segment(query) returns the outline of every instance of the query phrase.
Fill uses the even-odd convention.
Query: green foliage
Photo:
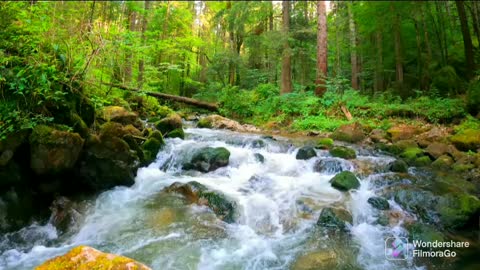
[[[318,115],[320,116],[309,116],[305,118],[295,120],[292,126],[294,129],[299,130],[314,130],[333,131],[342,125],[343,125],[349,122],[346,121],[332,118],[328,118],[322,115]]]
[[[477,119],[471,116],[467,116],[460,124],[454,127],[454,129],[456,133],[460,133],[468,129],[480,130],[480,120]]]
[[[469,86],[467,93],[467,106],[468,112],[472,114],[472,115],[476,115],[480,113],[480,80],[477,79],[472,82]]]

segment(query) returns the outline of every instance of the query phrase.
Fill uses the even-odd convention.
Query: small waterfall
[[[374,195],[377,187],[374,180],[385,174],[384,168],[393,158],[385,156],[370,156],[361,151],[358,159],[372,167],[372,174],[361,178],[361,187],[356,191],[345,193],[332,188],[329,181],[336,173],[347,170],[356,172],[358,167],[354,162],[332,157],[325,150],[317,150],[317,157],[309,160],[298,160],[294,157],[298,148],[286,139],[273,140],[256,135],[250,135],[216,130],[188,128],[186,140],[168,139],[166,147],[159,153],[156,162],[138,170],[135,184],[130,187],[117,187],[101,194],[93,201],[77,232],[66,238],[59,238],[55,229],[49,224],[42,226],[36,224],[0,238],[0,270],[31,269],[52,257],[65,253],[74,246],[82,244],[89,245],[107,252],[125,255],[140,261],[156,269],[289,269],[298,256],[319,246],[326,246],[338,251],[339,260],[350,261],[356,268],[371,269],[415,269],[409,264],[392,263],[384,259],[384,238],[393,235],[404,235],[404,231],[400,226],[392,228],[375,224],[379,211],[367,204],[367,199]],[[163,193],[162,189],[176,182],[186,183],[196,181],[223,194],[237,203],[239,217],[235,223],[229,224],[220,221],[208,207],[195,205],[186,205],[179,196]],[[322,209],[332,205],[347,209],[353,216],[350,241],[343,241],[318,234],[315,224]],[[182,165],[191,158],[195,150],[206,146],[227,148],[231,152],[229,165],[208,173],[182,170]],[[264,156],[263,163],[257,159],[256,154]]]

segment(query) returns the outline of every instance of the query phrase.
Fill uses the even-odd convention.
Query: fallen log
[[[116,88],[128,91],[141,92],[153,97],[170,100],[187,104],[212,111],[217,112],[219,108],[217,104],[205,102],[190,98],[162,93],[158,92],[152,92],[134,88],[128,87],[123,85],[107,83],[102,83],[102,84]]]

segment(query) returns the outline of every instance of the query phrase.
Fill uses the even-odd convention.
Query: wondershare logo
[[[386,239],[385,244],[385,255],[388,260],[403,260],[407,259],[408,247],[408,241],[406,238],[402,237],[391,237]]]

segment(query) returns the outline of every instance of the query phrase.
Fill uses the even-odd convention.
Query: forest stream
[[[185,141],[177,138],[167,140],[167,144],[151,165],[139,169],[134,186],[128,187],[117,187],[103,193],[93,201],[88,203],[86,214],[77,231],[59,237],[55,228],[50,224],[42,226],[35,224],[4,236],[0,239],[0,270],[31,269],[50,258],[63,254],[76,245],[88,245],[105,251],[130,257],[157,269],[303,269],[297,257],[310,252],[320,252],[328,265],[329,258],[336,262],[337,269],[423,269],[411,261],[389,261],[385,259],[384,238],[391,236],[406,236],[401,219],[396,226],[383,226],[376,222],[381,213],[366,201],[390,181],[380,181],[396,174],[388,171],[387,166],[394,158],[353,146],[357,153],[356,160],[368,165],[374,172],[359,177],[361,185],[356,191],[342,192],[332,187],[329,181],[336,173],[345,170],[357,172],[358,166],[352,161],[331,157],[326,150],[316,149],[317,157],[307,160],[296,160],[297,146],[295,140],[279,137],[275,138],[229,131],[194,128],[187,128]],[[185,183],[196,181],[213,190],[220,192],[233,201],[236,208],[234,222],[226,223],[217,218],[209,207],[186,203],[182,196],[161,191],[175,182]],[[230,153],[229,165],[207,173],[182,169],[182,164],[190,159],[195,150],[206,146],[227,148]],[[327,206],[346,209],[352,214],[353,222],[347,225],[349,233],[329,233],[319,228],[316,223],[321,210]],[[393,200],[389,200],[391,209],[402,212],[401,207]],[[317,164],[323,160],[325,165],[320,171]],[[259,153],[264,157],[264,161],[258,159]],[[410,167],[410,174],[417,174]]]

